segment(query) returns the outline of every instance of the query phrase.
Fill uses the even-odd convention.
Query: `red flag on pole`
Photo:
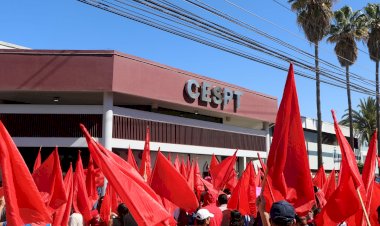
[[[138,167],[132,151],[130,147],[129,147],[128,151],[127,162],[131,165],[138,171],[139,169]]]
[[[87,193],[91,203],[91,206],[93,206],[99,198],[98,195],[96,183],[96,174],[92,158],[90,154],[89,160],[88,167],[86,175],[86,187]]]
[[[41,148],[40,146],[38,153],[38,154],[35,161],[33,169],[33,172],[41,166]]]
[[[230,189],[231,192],[234,189],[238,182],[237,174],[235,170],[232,170],[229,178],[225,187],[226,188]]]
[[[333,169],[328,178],[326,183],[325,184],[323,188],[323,193],[325,194],[325,198],[327,201],[336,189],[336,176],[335,169]]]
[[[256,188],[254,176],[254,170],[252,162],[250,162],[240,178],[235,188],[232,193],[230,198],[228,202],[228,209],[236,209],[243,215],[252,215],[256,217],[257,212],[255,204],[256,196]]]
[[[103,198],[101,205],[100,214],[100,218],[104,221],[106,225],[109,225],[109,221],[111,213],[111,203],[109,191],[109,186],[107,186],[106,192]]]
[[[164,197],[177,206],[188,211],[195,210],[198,206],[198,202],[193,189],[194,186],[190,187],[188,183],[184,177],[178,173],[172,164],[167,160],[163,154],[159,151],[157,154],[156,161],[152,176],[151,186],[156,193],[162,197]]]
[[[265,171],[266,173],[266,167],[267,169],[266,165],[261,158],[259,153],[257,151],[257,154],[261,167],[264,173]]]
[[[81,213],[85,222],[89,222],[91,219],[91,208],[92,210],[91,202],[88,195],[86,188],[86,184],[85,179],[83,167],[81,156],[79,151],[75,169],[74,180],[74,184],[73,203],[73,207],[75,212],[77,212]]]
[[[318,226],[326,225],[337,224],[344,221],[348,218],[356,213],[361,209],[361,206],[357,191],[363,185],[358,168],[356,164],[356,160],[353,152],[347,140],[342,133],[337,122],[334,111],[332,111],[334,121],[334,125],[337,138],[340,148],[342,156],[340,177],[341,176],[339,184],[337,188],[334,193],[330,196],[321,212],[317,217],[316,221]]]
[[[52,221],[50,214],[42,200],[36,185],[23,159],[11,137],[1,121],[0,122],[0,163],[2,175],[3,189],[6,205],[6,217],[8,225],[24,225],[28,223],[41,222],[51,223]]]
[[[201,180],[202,177],[200,171],[199,167],[198,160],[195,160],[194,175],[194,189],[199,200],[201,194],[203,190],[204,192],[204,186]]]
[[[214,168],[219,164],[219,161],[218,160],[214,154],[212,154],[212,155],[209,168],[210,170],[210,171]]]
[[[313,179],[313,184],[319,188],[322,189],[327,180],[325,172],[323,165],[317,170],[316,174]]]
[[[37,170],[33,172],[32,176],[40,193],[48,208],[52,213],[62,205],[67,202],[67,198],[66,193],[64,186],[61,168],[60,164],[60,160],[57,146],[54,151],[50,155],[42,164]]]
[[[194,162],[192,162],[190,168],[189,167],[189,172],[187,178],[187,182],[190,188],[194,191],[195,183],[194,181],[195,177],[194,173],[195,173],[194,169],[195,165],[194,167]]]
[[[176,158],[174,162],[174,166],[179,173],[180,171],[180,161],[177,153]]]
[[[150,181],[151,171],[151,164],[150,145],[150,130],[148,126],[146,129],[146,135],[144,149],[142,154],[142,158],[140,166],[140,173],[146,182],[149,181]]]
[[[125,203],[133,217],[139,225],[147,225],[147,226],[159,224],[169,219],[170,215],[160,203],[158,196],[131,165],[115,154],[107,150],[101,145],[96,142],[92,138],[85,127],[81,124],[81,128],[86,138],[89,150],[95,162],[103,172],[109,183],[115,190],[123,202]]]
[[[180,165],[180,171],[181,175],[185,178],[187,178],[187,171],[183,158],[182,159]]]
[[[237,149],[234,154],[230,156],[225,159],[219,164],[213,168],[210,169],[210,173],[213,180],[214,189],[221,190],[224,188],[231,176],[231,174],[234,169],[237,157],[236,158],[237,151]]]
[[[70,167],[66,174],[65,178],[64,179],[64,185],[66,193],[67,199],[68,201],[57,210],[54,216],[53,226],[54,225],[68,225],[69,221],[69,219],[72,207],[73,195],[73,172],[72,165],[70,162]]]
[[[377,210],[380,205],[380,184],[376,183],[374,183],[373,186],[373,193],[370,205],[370,210],[369,214],[370,216],[370,221],[371,225],[379,225],[378,216]]]
[[[275,128],[268,158],[267,165],[268,172],[267,175],[267,184],[264,190],[264,194],[266,198],[269,208],[274,201],[286,200],[294,206],[297,213],[301,215],[305,215],[311,209],[315,202],[312,180],[310,173],[309,162],[305,144],[304,133],[302,125],[294,76],[293,65],[290,64],[288,75],[280,106],[277,114]],[[267,186],[271,186],[275,200],[273,200],[270,190]]]

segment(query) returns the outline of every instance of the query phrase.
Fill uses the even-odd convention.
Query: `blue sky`
[[[255,62],[196,43],[101,10],[73,0],[58,1],[44,0],[37,1],[21,1],[6,1],[2,3],[0,40],[29,47],[35,49],[101,49],[116,50],[217,79],[276,97],[281,100],[285,79],[287,73]],[[287,33],[273,25],[233,7],[224,0],[202,0],[205,2],[233,16],[310,53],[314,53],[314,48],[304,39],[303,31],[296,25],[296,15],[278,4],[272,0],[229,0],[268,20],[290,31],[295,34]],[[335,109],[339,119],[347,107],[346,90],[328,85],[321,84],[322,118],[326,121],[332,121],[330,110]],[[308,117],[316,118],[315,89],[315,81],[300,77],[296,78],[301,114]],[[355,65],[350,68],[352,72],[369,79],[374,80],[375,64],[370,61],[367,54],[359,52],[359,57]],[[273,43],[253,33],[213,17],[202,11],[194,11],[225,26],[229,26],[239,32],[274,47],[278,47]],[[323,40],[320,49],[321,58],[339,66],[337,59],[333,50],[334,46]],[[361,9],[368,1],[341,0],[335,5],[334,10],[348,4],[354,9]],[[352,92],[352,101],[354,109],[365,95]],[[182,0],[170,0],[172,2],[187,6]],[[367,47],[359,42],[359,48],[367,52]],[[283,4],[288,5],[286,0],[277,0]]]

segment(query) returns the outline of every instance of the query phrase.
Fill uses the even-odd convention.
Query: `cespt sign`
[[[200,84],[195,80],[191,79],[186,82],[185,87],[185,92],[190,99],[194,100],[198,99],[201,101],[219,106],[220,105],[222,110],[226,106],[232,101],[234,102],[234,112],[240,107],[240,100],[243,92],[229,89],[231,88],[217,86],[213,86],[207,82],[203,82]]]

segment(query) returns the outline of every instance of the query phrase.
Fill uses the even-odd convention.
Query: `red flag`
[[[3,189],[6,205],[6,217],[8,225],[22,225],[35,222],[42,222],[51,223],[52,221],[50,214],[42,200],[36,185],[24,161],[11,137],[1,121],[0,122],[0,163],[2,175]]]
[[[195,177],[194,173],[195,173],[194,169],[195,165],[194,167],[194,162],[193,162],[190,167],[189,170],[188,176],[187,178],[187,182],[190,188],[194,191],[195,184],[194,181]]]
[[[74,182],[73,205],[74,211],[82,214],[84,221],[85,222],[89,222],[91,219],[91,208],[92,210],[91,202],[87,193],[86,186],[86,182],[85,182],[83,166],[81,158],[80,151],[78,154],[78,158],[76,163],[76,167],[74,177]]]
[[[103,172],[109,183],[115,190],[123,202],[125,203],[133,217],[139,225],[155,225],[163,222],[170,218],[170,215],[158,201],[158,196],[149,186],[131,165],[115,154],[107,150],[101,145],[94,141],[85,127],[81,124],[81,128],[86,138],[89,150],[95,162]]]
[[[92,206],[95,204],[99,197],[98,196],[97,188],[96,183],[96,174],[92,158],[90,154],[89,160],[88,167],[86,175],[86,190]]]
[[[132,151],[130,147],[129,147],[128,151],[127,162],[131,165],[138,171],[139,169],[138,167]]]
[[[313,184],[319,188],[322,189],[327,180],[325,172],[323,165],[317,170],[316,174],[313,179]]]
[[[187,178],[187,171],[183,158],[182,159],[182,160],[180,164],[180,171],[181,175],[185,178]]]
[[[229,189],[230,189],[231,192],[234,189],[238,182],[237,174],[235,170],[232,170],[229,178],[225,187]]]
[[[53,226],[54,225],[68,225],[70,215],[72,207],[73,195],[73,171],[72,166],[70,163],[70,167],[66,175],[64,181],[64,185],[68,201],[57,210],[54,216]]]
[[[100,218],[104,221],[106,225],[109,225],[109,221],[111,212],[111,203],[109,191],[109,186],[107,186],[106,192],[103,198],[101,205],[100,214]]]
[[[339,184],[337,188],[327,201],[327,203],[320,213],[317,217],[317,225],[327,225],[336,224],[342,222],[359,211],[361,208],[360,201],[358,197],[357,190],[363,185],[356,163],[355,157],[353,152],[347,140],[342,133],[337,122],[334,111],[332,111],[334,121],[334,125],[337,138],[340,148],[342,157],[341,166],[341,176]]]
[[[33,169],[33,172],[41,166],[41,146],[38,152],[38,154],[35,161]]]
[[[268,171],[267,176],[267,185],[263,191],[269,206],[275,201],[286,200],[294,206],[297,214],[304,215],[311,209],[315,202],[314,192],[310,172],[308,156],[306,149],[304,135],[298,103],[298,99],[294,77],[293,65],[290,64],[288,75],[281,103],[277,114],[275,128],[268,158],[267,167]],[[267,186],[271,186],[275,200],[274,201]]]
[[[184,177],[177,172],[170,162],[166,159],[164,155],[159,151],[157,154],[154,170],[152,175],[151,186],[156,193],[162,197],[167,199],[179,207],[188,211],[192,210],[196,210],[198,206],[198,202],[196,197],[193,191],[194,186],[190,187]]]
[[[326,183],[325,184],[323,188],[323,191],[325,195],[325,198],[327,201],[336,189],[336,176],[335,169],[333,169],[328,178]]]
[[[372,137],[367,154],[363,168],[362,174],[362,178],[366,194],[367,201],[365,203],[365,207],[367,211],[368,215],[370,215],[371,208],[370,210],[371,204],[375,177],[376,162],[377,156],[377,131],[375,131],[375,132],[372,136]],[[364,217],[363,214],[362,217]]]
[[[174,162],[174,166],[179,173],[180,171],[180,161],[177,153],[176,158]]]
[[[243,215],[252,215],[256,217],[257,210],[255,205],[256,195],[256,187],[254,177],[254,170],[252,162],[250,162],[240,178],[235,188],[232,193],[230,198],[228,202],[228,209],[236,209]]]
[[[379,224],[378,220],[378,216],[377,209],[380,205],[380,184],[376,183],[374,183],[373,188],[373,193],[370,205],[370,209],[369,216],[371,225],[377,225]]]
[[[150,181],[151,173],[151,164],[150,145],[150,130],[148,126],[146,129],[146,135],[144,149],[142,154],[142,158],[140,166],[140,173],[142,177],[143,177],[145,181]]]
[[[200,173],[199,165],[197,160],[195,161],[194,174],[194,189],[199,200],[201,194],[203,190],[204,192],[204,187],[202,182],[201,179],[202,177]]]
[[[221,190],[224,188],[231,176],[231,172],[234,171],[234,167],[236,162],[237,156],[236,158],[237,151],[237,149],[234,154],[232,156],[228,157],[225,159],[219,164],[213,168],[210,169],[211,176],[213,180],[214,189]]]
[[[215,155],[213,153],[212,155],[210,164],[210,168],[209,166],[210,171],[219,164],[219,162]]]
[[[57,146],[51,154],[42,164],[37,170],[33,172],[32,176],[40,193],[48,208],[52,212],[57,209],[62,205],[67,202],[67,198],[66,193],[64,186],[63,180],[60,163],[60,160],[58,152]]]

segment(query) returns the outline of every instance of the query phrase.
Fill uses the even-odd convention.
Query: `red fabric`
[[[98,168],[96,169],[95,170],[95,175],[96,175],[95,179],[96,187],[103,187],[104,185],[104,176],[100,169]]]
[[[89,222],[91,219],[91,208],[92,210],[91,202],[88,196],[86,188],[86,184],[84,174],[83,166],[81,156],[79,151],[78,156],[78,158],[76,163],[76,167],[74,177],[74,184],[73,201],[73,205],[74,211],[79,213],[83,215],[84,222]]]
[[[194,174],[194,189],[198,198],[199,201],[200,197],[201,194],[203,190],[204,192],[204,187],[202,182],[201,179],[202,177],[200,173],[199,165],[197,160],[195,161]]]
[[[231,173],[234,169],[237,157],[236,156],[237,151],[235,151],[235,152],[232,156],[228,157],[225,159],[219,164],[210,170],[211,176],[213,180],[213,184],[215,189],[220,190],[222,190],[225,186],[230,178],[231,174]]]
[[[188,177],[187,178],[187,182],[190,188],[194,191],[195,184],[194,181],[195,178],[194,173],[195,173],[194,170],[194,163],[192,163],[189,169]]]
[[[217,196],[219,192],[214,188],[213,184],[212,184],[206,180],[202,178],[201,179],[200,177],[201,181],[208,192],[215,194],[215,196]]]
[[[252,215],[256,217],[257,211],[255,207],[256,193],[256,188],[254,174],[254,170],[252,162],[250,162],[240,178],[235,188],[232,193],[227,205],[228,209],[235,209],[239,211],[243,215]]]
[[[219,162],[215,155],[213,153],[212,155],[210,165],[210,167],[209,168],[211,172],[211,169],[215,168],[219,163]]]
[[[34,222],[42,222],[51,223],[52,221],[50,214],[45,205],[42,199],[30,173],[23,159],[11,137],[1,121],[0,122],[0,163],[2,175],[3,188],[6,205],[6,217],[8,225],[22,225]]]
[[[95,171],[92,157],[90,155],[89,160],[88,167],[86,177],[86,187],[87,193],[91,203],[91,207],[92,206],[95,204],[99,197],[98,195],[96,183],[96,173]]]
[[[336,120],[334,111],[332,111],[334,121],[334,125],[337,138],[340,148],[342,156],[341,167],[341,175],[340,182],[336,190],[327,201],[327,203],[320,213],[317,217],[316,221],[318,226],[336,224],[343,221],[357,213],[361,209],[361,205],[358,197],[356,189],[357,189],[363,186],[357,166],[354,154],[347,140],[342,133]],[[365,197],[363,197],[363,201],[365,202]]]
[[[191,165],[189,157],[187,159],[186,168],[185,166],[186,170],[187,173],[185,178],[187,178],[190,172]]]
[[[325,199],[328,200],[332,194],[333,194],[336,189],[336,176],[335,169],[333,169],[328,178],[327,181],[322,189],[325,195]]]
[[[68,225],[70,214],[72,208],[73,192],[73,171],[72,166],[70,163],[70,167],[66,174],[65,178],[64,179],[64,185],[66,193],[67,199],[68,201],[57,210],[54,216],[53,226],[54,225]]]
[[[132,151],[130,147],[129,147],[128,151],[127,162],[132,166],[138,171],[139,169],[138,167]]]
[[[365,190],[366,190],[366,196],[368,201],[366,204],[366,209],[369,210],[373,187],[375,176],[376,165],[377,155],[377,132],[376,130],[372,137],[367,154],[363,168],[362,174],[362,178]]]
[[[38,154],[35,161],[33,169],[33,172],[41,166],[41,146],[38,152]]]
[[[174,162],[174,166],[179,173],[180,171],[180,161],[177,153],[176,158]]]
[[[183,159],[182,158],[180,165],[180,171],[181,175],[185,178],[187,178],[187,170]]]
[[[163,154],[159,151],[157,154],[156,161],[154,169],[152,176],[151,185],[152,189],[160,196],[167,199],[173,203],[177,206],[188,211],[195,210],[198,206],[198,202],[193,190],[194,185],[190,187],[184,177],[178,173],[172,164],[167,160]]]
[[[100,213],[100,218],[107,224],[105,225],[109,225],[109,221],[111,212],[111,199],[109,191],[110,186],[107,186],[106,192],[104,196],[101,204]]]
[[[230,174],[230,178],[229,178],[225,187],[226,188],[230,189],[231,192],[235,187],[237,185],[238,181],[237,175],[235,170],[232,170]]]
[[[370,206],[370,210],[368,214],[369,214],[370,222],[372,226],[376,225],[380,225],[380,223],[378,220],[377,208],[380,206],[380,184],[376,183],[374,183],[373,186],[373,192],[371,201]]]
[[[298,103],[298,99],[294,77],[293,65],[290,64],[288,75],[283,95],[279,109],[277,113],[275,128],[268,158],[267,165],[268,172],[267,175],[267,185],[263,191],[267,201],[267,209],[271,206],[274,201],[286,200],[294,206],[297,213],[304,216],[312,207],[315,203],[314,191],[310,172],[308,156],[306,149],[304,135]],[[267,186],[271,186],[273,194],[275,200],[273,200],[270,190]]]
[[[223,214],[221,210],[217,207],[215,203],[208,205],[201,208],[207,209],[210,213],[214,214],[214,217],[210,218],[210,222],[209,226],[220,226],[222,222],[223,216]]]
[[[144,149],[142,154],[142,158],[140,166],[140,173],[146,182],[149,181],[150,181],[151,173],[151,164],[150,145],[150,130],[148,126],[146,129],[146,135]]]
[[[325,183],[326,183],[327,179],[323,165],[317,170],[316,174],[313,179],[313,184],[319,188],[321,189],[323,188]]]
[[[112,212],[117,213],[117,208],[120,202],[119,203],[119,198],[114,188],[109,184],[108,183],[107,188],[109,194],[110,200],[111,211],[114,211]]]
[[[170,215],[160,203],[159,198],[157,195],[136,170],[131,165],[115,154],[109,151],[93,140],[85,127],[81,124],[81,128],[86,138],[89,150],[95,162],[103,172],[109,183],[115,190],[123,202],[125,203],[133,217],[139,225],[155,225],[163,222],[170,218]]]
[[[33,172],[32,176],[36,185],[44,200],[48,208],[52,213],[62,205],[66,203],[67,199],[66,192],[64,186],[62,173],[60,164],[60,160],[57,146],[55,149],[36,171]]]

